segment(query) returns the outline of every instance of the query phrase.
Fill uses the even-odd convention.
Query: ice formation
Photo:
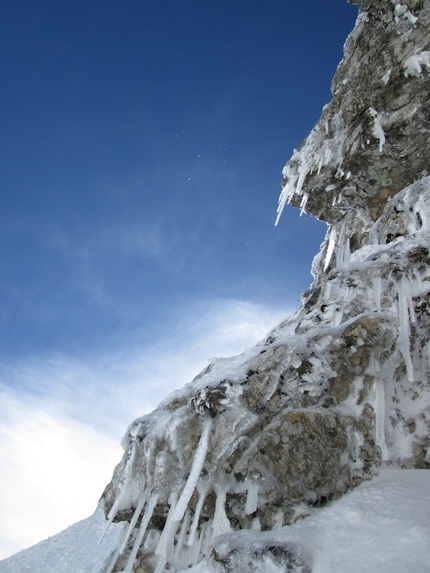
[[[361,11],[332,84],[333,99],[324,109],[320,120],[284,168],[284,185],[279,201],[277,223],[287,202],[329,224],[325,240],[312,265],[314,280],[298,311],[272,330],[263,342],[239,356],[213,362],[187,386],[171,395],[152,413],[131,423],[124,439],[124,455],[102,497],[106,513],[106,535],[115,522],[125,522],[122,535],[104,568],[94,573],[178,573],[182,571],[222,573],[312,572],[312,550],[296,536],[313,522],[313,512],[378,474],[381,467],[430,469],[430,175],[428,171],[430,116],[430,88],[429,59],[430,1],[415,0],[408,5],[386,0],[355,0]],[[410,570],[425,572],[429,561],[413,564]]]
[[[301,310],[273,330],[263,343],[232,359],[214,363],[182,390],[174,393],[153,413],[132,423],[125,439],[126,454],[104,496],[110,518],[131,521],[106,572],[152,570],[158,573],[182,571],[206,560],[214,571],[224,571],[222,541],[239,532],[283,531],[303,507],[315,507],[339,496],[364,479],[372,477],[382,463],[405,467],[429,467],[430,389],[430,366],[429,362],[430,320],[427,305],[430,295],[429,247],[430,177],[423,177],[388,200],[383,214],[375,221],[358,219],[355,214],[331,227],[321,252],[314,263],[315,283],[304,298]],[[298,572],[301,559],[291,553],[288,558],[296,563]],[[275,558],[268,552],[264,567],[268,568]]]
[[[155,412],[132,423],[125,438],[125,455],[103,497],[109,521],[126,520],[130,523],[106,573],[140,571],[177,572],[189,569],[196,571],[310,571],[306,556],[287,544],[281,550],[267,549],[253,563],[240,556],[241,539],[272,539],[276,530],[286,541],[292,523],[362,482],[377,474],[381,465],[409,468],[430,468],[430,255],[430,177],[427,171],[429,115],[427,94],[430,12],[426,3],[416,1],[412,7],[386,0],[358,2],[362,10],[345,48],[345,56],[334,78],[332,102],[325,107],[320,120],[283,170],[284,181],[276,224],[287,202],[329,223],[326,239],[313,263],[314,282],[297,313],[275,328],[261,344],[232,359],[214,362],[185,388],[169,397]]]

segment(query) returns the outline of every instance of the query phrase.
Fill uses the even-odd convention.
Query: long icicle
[[[134,528],[140,514],[147,499],[147,494],[144,492],[142,492],[139,502],[136,508],[131,521],[127,529],[127,533],[125,538],[123,542],[120,546],[119,554],[122,554],[125,548],[129,538]]]
[[[148,525],[158,501],[158,494],[153,494],[148,501],[134,544],[123,573],[132,573],[133,564],[147,529]]]
[[[128,540],[127,531],[128,533],[128,527],[124,527],[124,528],[119,540],[116,551],[113,553],[112,557],[109,562],[109,567],[108,565],[106,569],[103,569],[103,573],[111,573],[115,565],[120,554],[120,549],[124,541],[124,540]],[[92,573],[99,573],[99,569],[97,566],[97,571],[92,571]]]
[[[190,547],[194,544],[195,536],[197,529],[203,504],[206,498],[209,488],[209,484],[205,484],[205,485],[201,487],[197,486],[198,491],[199,493],[199,497],[197,505],[194,513],[193,520],[189,536],[186,544]]]
[[[209,438],[212,425],[212,419],[208,419],[205,424],[194,458],[191,470],[175,509],[172,519],[174,521],[180,521],[183,517],[189,502],[193,494],[199,477],[205,461],[208,448]]]
[[[169,498],[170,508],[165,525],[155,550],[155,555],[159,557],[159,559],[154,573],[162,573],[163,570],[167,561],[168,553],[173,543],[173,541],[178,525],[178,521],[173,521],[173,516],[177,503],[177,493],[173,491]]]
[[[408,289],[409,285],[406,280],[403,278],[397,282],[398,300],[399,337],[399,348],[405,362],[408,380],[413,382],[414,378],[414,373],[411,352],[411,344],[410,339],[411,335],[408,298],[409,291]]]
[[[168,553],[170,551],[177,528],[184,515],[194,491],[206,458],[211,428],[212,428],[212,420],[208,419],[205,424],[196,451],[190,473],[177,503],[174,494],[172,494],[171,506],[167,520],[156,549],[155,554],[160,558],[154,573],[161,573],[169,557]]]
[[[190,521],[190,511],[191,510],[187,509],[184,519],[182,523],[177,542],[174,552],[174,557],[179,558],[184,544],[186,533],[188,529]]]

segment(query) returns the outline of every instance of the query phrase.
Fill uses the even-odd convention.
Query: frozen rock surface
[[[287,201],[301,208],[308,213],[331,224],[339,221],[353,209],[364,211],[373,221],[379,217],[388,199],[413,182],[428,174],[428,155],[430,119],[429,109],[430,75],[429,43],[430,6],[428,0],[409,0],[403,4],[388,0],[355,0],[361,11],[354,30],[346,41],[343,60],[339,65],[332,84],[333,99],[325,108],[315,127],[284,168],[284,188],[281,196],[279,213]]]
[[[248,556],[237,547],[227,560],[220,556],[216,541],[246,531],[272,532],[294,522],[312,508],[323,506],[378,473],[381,464],[402,468],[430,468],[430,424],[430,259],[429,92],[430,2],[415,0],[407,5],[381,0],[359,3],[361,11],[333,81],[333,100],[326,106],[316,126],[285,167],[279,215],[286,201],[330,223],[327,236],[313,265],[314,284],[304,296],[300,310],[274,329],[261,344],[237,357],[215,361],[184,389],[173,394],[154,412],[134,422],[125,434],[125,455],[103,495],[108,521],[127,520],[131,524],[119,549],[106,573],[121,571],[179,571],[210,558],[220,571],[241,571]],[[286,544],[260,559],[276,561],[287,571],[311,571],[307,557]]]
[[[106,563],[94,573],[161,573],[185,571],[267,572],[356,571],[351,569],[314,568],[312,552],[294,536],[318,508],[344,496],[349,490],[378,474],[381,466],[424,470],[430,468],[430,176],[428,172],[430,116],[430,0],[409,0],[408,5],[385,0],[356,0],[361,10],[355,28],[345,44],[345,54],[333,81],[333,100],[324,108],[321,119],[284,168],[284,186],[280,199],[279,215],[287,202],[330,224],[326,238],[313,264],[314,283],[303,298],[300,309],[272,331],[262,343],[233,358],[215,360],[187,386],[168,397],[154,412],[131,423],[124,439],[124,455],[102,497],[105,508],[107,533],[112,522],[123,522],[123,534]],[[426,571],[429,553],[425,564],[413,563],[409,570]],[[370,564],[379,571],[406,571]]]

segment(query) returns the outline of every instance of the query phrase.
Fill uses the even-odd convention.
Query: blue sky
[[[0,496],[0,558],[34,542],[89,514],[121,453],[117,444],[129,421],[153,408],[168,392],[191,379],[212,356],[236,354],[263,337],[267,330],[298,304],[299,295],[311,284],[310,263],[324,236],[325,225],[287,207],[277,228],[274,223],[283,165],[319,117],[322,106],[330,100],[330,82],[358,10],[343,0],[274,1],[242,0],[205,2],[170,0],[73,0],[51,1],[25,0],[2,6],[0,25],[0,126],[0,254],[2,271],[0,281],[0,451],[3,463],[0,489],[43,504],[47,527],[37,522],[41,507],[34,507],[34,518],[27,511],[32,505],[27,499],[22,508]],[[61,476],[47,457],[43,465],[32,459],[36,452],[61,451]],[[70,509],[60,504],[73,465],[75,489]]]

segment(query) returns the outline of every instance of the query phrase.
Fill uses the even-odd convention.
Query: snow
[[[384,468],[379,476],[363,484],[326,508],[316,510],[308,517],[276,531],[259,533],[254,531],[245,534],[234,534],[221,538],[215,548],[224,556],[236,549],[251,553],[270,545],[297,547],[308,557],[313,573],[362,573],[370,571],[381,573],[428,573],[430,556],[430,473],[426,470],[398,470]],[[199,573],[216,573],[220,570],[213,562],[202,562],[198,566],[185,571]],[[255,573],[282,572],[286,569],[278,567],[266,557]]]
[[[248,515],[253,513],[257,510],[258,502],[258,495],[259,487],[257,483],[251,482],[249,485],[246,503],[245,506],[245,513]]]
[[[414,54],[405,59],[403,66],[405,70],[405,76],[420,76],[422,72],[422,68],[425,66],[430,71],[430,51],[423,51],[417,54]]]
[[[371,570],[380,573],[428,573],[430,558],[430,470],[398,470],[387,467],[382,469],[379,476],[361,485],[325,508],[314,510],[310,516],[295,523],[270,532],[259,532],[254,530],[238,533],[229,532],[227,536],[219,538],[228,551],[246,546],[250,552],[261,546],[272,544],[298,546],[309,558],[312,565],[312,573],[363,573]],[[35,546],[0,562],[0,573],[100,573],[104,572],[120,540],[125,524],[112,523],[100,546],[97,541],[104,524],[104,517],[100,508],[94,516],[76,524],[57,535]],[[203,560],[194,566],[183,570],[189,573],[219,573],[216,564]],[[272,570],[281,573],[282,569],[273,569],[277,566],[267,560],[255,572],[266,573]]]
[[[103,541],[99,543],[102,530],[106,524],[103,510],[100,506],[92,517],[80,521],[58,534],[28,549],[22,551],[0,562],[0,573],[98,573],[102,571],[121,539],[122,534],[127,523],[113,523],[104,537]]]
[[[374,108],[370,107],[369,111],[372,116],[374,120],[374,125],[372,131],[372,135],[379,140],[379,152],[382,152],[385,141],[385,134],[383,128],[383,119],[380,113],[377,112]]]
[[[385,84],[387,84],[389,81],[391,74],[392,70],[390,69],[389,68],[383,76],[382,75],[381,81]]]

